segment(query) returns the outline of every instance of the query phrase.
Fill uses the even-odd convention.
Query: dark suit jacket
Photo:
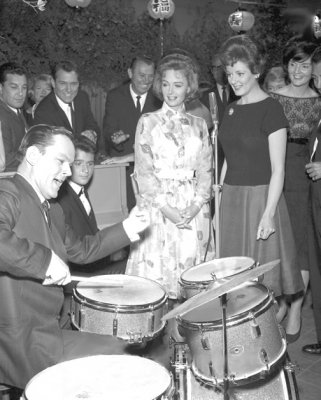
[[[223,118],[225,109],[224,108],[218,89],[216,83],[213,87],[208,90],[204,92],[201,98],[201,102],[210,110],[209,99],[209,94],[210,92],[214,92],[216,97],[218,112],[219,126]],[[224,152],[220,142],[218,141],[217,140],[218,161],[217,161],[219,173],[220,173],[224,161],[225,155],[224,157]],[[238,98],[234,93],[233,89],[229,86],[229,91],[228,104],[238,99]]]
[[[66,223],[71,226],[75,234],[81,239],[87,235],[94,235],[99,231],[94,213],[93,211],[88,215],[79,197],[68,183],[69,182],[64,182],[59,191],[57,200],[64,212]],[[81,266],[78,264],[70,263],[71,270],[81,271],[88,268],[95,269],[105,268],[109,260],[106,257],[89,265]],[[87,195],[89,202],[91,201]]]
[[[105,113],[103,123],[103,130],[106,146],[106,151],[112,156],[117,156],[130,154],[135,150],[133,149],[135,139],[136,127],[141,114],[151,112],[161,108],[162,102],[154,96],[151,90],[148,92],[144,106],[141,113],[138,113],[130,92],[130,84],[128,83],[115,88],[109,92],[108,91],[105,109]],[[113,145],[110,139],[112,134],[119,130],[123,130],[124,133],[131,135],[125,143],[118,145]]]
[[[56,126],[61,126],[73,132],[76,136],[86,130],[94,130],[99,137],[100,133],[100,130],[96,121],[95,120],[91,110],[88,96],[86,92],[79,90],[73,102],[75,115],[75,127],[72,128],[65,113],[59,105],[54,92],[52,92],[41,101],[36,108],[34,120],[33,124],[46,124]]]
[[[209,99],[209,93],[214,91],[216,98],[218,110],[219,124],[220,124],[223,118],[224,112],[225,111],[216,83],[213,87],[208,90],[204,92],[201,98],[201,102],[210,110]],[[229,91],[228,104],[238,99],[238,98],[235,94],[232,88],[229,85]]]
[[[6,159],[6,167],[5,171],[13,171],[17,169],[19,162],[16,158],[17,152],[23,137],[26,131],[27,127],[26,123],[23,116],[19,116],[2,101],[0,99],[0,117],[2,133]]]
[[[4,179],[0,181],[0,297],[0,382],[22,388],[38,372],[56,363],[62,358],[63,348],[62,334],[59,325],[59,317],[64,298],[62,286],[42,286],[51,257],[51,248],[61,259],[81,263],[88,263],[100,258],[129,244],[129,240],[121,224],[102,230],[94,236],[85,236],[83,240],[77,238],[70,227],[65,223],[63,211],[58,203],[52,204],[50,210],[52,225],[50,230],[43,214],[39,198],[29,183],[18,174],[11,179]],[[75,331],[75,341],[77,336]]]

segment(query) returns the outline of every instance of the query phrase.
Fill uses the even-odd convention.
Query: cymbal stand
[[[213,125],[213,129],[211,139],[214,150],[214,187],[215,213],[214,217],[215,223],[215,238],[216,258],[220,258],[220,229],[219,212],[220,200],[219,202],[221,188],[219,184],[218,169],[218,111],[215,93],[210,91],[209,96],[210,109]],[[224,384],[223,386],[224,390],[224,400],[229,400],[229,389],[228,366],[228,355],[226,314],[227,302],[227,295],[225,292],[220,298],[222,313],[222,326],[223,348],[223,357],[224,363],[223,368],[224,376],[223,380]]]

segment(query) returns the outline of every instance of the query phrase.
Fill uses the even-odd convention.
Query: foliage
[[[86,83],[94,83],[106,89],[119,83],[127,78],[127,69],[133,56],[138,53],[149,54],[157,60],[160,56],[160,22],[151,18],[146,12],[136,19],[132,17],[136,11],[127,5],[129,1],[93,0],[89,7],[76,9],[68,6],[64,0],[49,0],[46,6],[46,11],[37,13],[20,0],[0,0],[0,63],[13,60],[24,65],[31,74],[49,71],[50,64],[61,59],[72,59],[79,65],[82,79]],[[163,21],[164,54],[171,48],[180,47],[194,54],[200,64],[202,71],[202,79],[210,79],[209,67],[211,55],[217,52],[222,42],[233,34],[226,20],[219,20],[214,10],[213,2],[209,1],[193,25],[182,38],[178,34],[171,18]],[[279,9],[271,7],[265,8],[253,7],[256,23],[252,33],[264,44],[271,63],[279,59],[283,44],[288,37]]]

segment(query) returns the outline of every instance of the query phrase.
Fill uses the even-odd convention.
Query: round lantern
[[[161,20],[169,18],[173,15],[175,10],[175,6],[172,0],[150,0],[148,3],[147,8],[149,13],[152,18]]]
[[[316,39],[317,39],[321,38],[321,13],[320,9],[314,17],[313,16],[313,20],[312,27],[313,33]]]
[[[249,12],[242,10],[237,10],[229,16],[228,21],[230,28],[239,33],[248,31],[253,27],[255,20],[255,18],[253,14]]]
[[[88,6],[91,2],[91,0],[65,0],[65,1],[69,6],[78,8],[80,7],[84,8]]]

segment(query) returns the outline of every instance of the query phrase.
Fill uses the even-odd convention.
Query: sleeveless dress
[[[263,264],[277,259],[281,260],[280,266],[264,275],[263,284],[274,291],[275,296],[286,294],[293,294],[303,289],[303,284],[299,268],[296,262],[296,250],[290,221],[284,197],[281,194],[274,217],[276,231],[266,240],[256,240],[257,230],[266,205],[271,175],[271,169],[268,138],[270,134],[288,125],[280,104],[269,96],[265,99],[256,103],[241,105],[233,103],[227,107],[219,132],[219,138],[223,147],[227,164],[227,171],[222,191],[220,214],[221,257],[245,256],[251,257],[258,263]]]
[[[212,149],[206,124],[203,119],[186,113],[185,109],[180,112],[175,112],[164,103],[163,107],[158,111],[143,115],[138,122],[135,141],[135,177],[138,184],[140,194],[144,200],[144,206],[149,209],[151,221],[150,227],[143,233],[140,241],[132,244],[126,269],[127,274],[136,275],[154,280],[161,284],[167,291],[170,298],[176,299],[179,295],[179,288],[178,281],[183,271],[188,268],[204,261],[213,259],[215,255],[214,239],[209,206],[212,181]],[[181,210],[193,203],[200,207],[200,211],[190,223],[191,229],[178,229],[175,224],[165,217],[160,210],[166,203]]]
[[[297,251],[299,266],[301,270],[309,270],[308,249],[308,231],[309,185],[309,178],[305,171],[305,166],[309,161],[309,140],[313,130],[320,118],[321,104],[321,100],[319,97],[303,98],[297,98],[285,96],[276,93],[270,95],[279,101],[282,106],[289,123],[288,132],[288,138],[285,169],[285,176],[284,193],[289,213],[294,235]]]

